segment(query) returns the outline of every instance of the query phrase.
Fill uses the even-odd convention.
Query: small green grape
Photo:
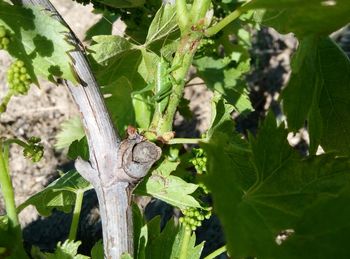
[[[10,43],[10,41],[8,33],[5,27],[1,25],[0,26],[0,50],[3,49],[7,49]]]
[[[205,219],[209,219],[211,215],[211,208],[207,209],[202,209],[190,207],[191,208],[183,209],[182,212],[184,216],[179,218],[179,222],[187,229],[185,230],[195,231],[198,227],[202,226],[202,221]]]
[[[207,159],[203,149],[201,148],[193,148],[192,150],[193,158],[192,158],[188,161],[191,162],[195,168],[198,174],[203,174],[201,173],[206,172],[206,165]]]
[[[24,95],[28,92],[31,83],[30,76],[27,72],[27,70],[23,61],[19,60],[18,60],[14,62],[13,62],[7,72],[7,80],[9,84],[9,88],[14,91],[16,95],[20,94]]]
[[[6,36],[6,30],[4,26],[0,26],[0,38],[2,38]]]

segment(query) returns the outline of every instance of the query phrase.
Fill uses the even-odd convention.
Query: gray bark
[[[120,139],[115,129],[108,113],[97,83],[92,73],[88,62],[81,47],[82,45],[66,23],[53,6],[48,0],[13,0],[12,3],[26,6],[31,5],[37,5],[42,7],[50,13],[70,30],[67,36],[69,41],[77,48],[69,53],[72,58],[74,68],[80,80],[80,85],[64,80],[81,114],[89,146],[90,157],[88,162],[78,158],[75,164],[77,171],[94,186],[98,196],[103,232],[103,241],[105,258],[118,259],[125,252],[133,255],[133,234],[131,200],[132,189],[147,173],[153,164],[160,158],[161,150],[154,144],[147,141],[141,136],[136,133],[132,134],[125,140]]]

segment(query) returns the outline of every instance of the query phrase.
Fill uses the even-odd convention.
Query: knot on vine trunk
[[[132,184],[139,182],[147,173],[154,163],[160,158],[161,154],[161,149],[153,143],[148,141],[141,141],[138,139],[132,139],[128,138],[128,139],[123,140],[120,146],[118,154],[121,163],[120,172],[118,169],[118,181],[126,181]]]

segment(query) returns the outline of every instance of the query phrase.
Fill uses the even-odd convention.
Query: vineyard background
[[[17,204],[23,202],[26,198],[42,189],[58,176],[58,169],[64,170],[72,166],[64,157],[61,151],[54,149],[55,137],[59,131],[61,122],[78,114],[64,86],[59,87],[47,82],[41,82],[41,88],[32,87],[28,96],[13,98],[8,107],[8,111],[0,116],[0,136],[11,137],[20,137],[41,136],[45,149],[45,154],[40,163],[34,164],[19,155],[20,149],[16,146],[11,147],[11,159],[10,163]],[[249,129],[254,131],[257,126],[258,119],[270,105],[278,114],[279,108],[275,101],[282,87],[288,79],[290,68],[290,58],[297,45],[296,41],[291,35],[283,36],[270,29],[262,29],[259,33],[255,33],[252,51],[252,72],[247,76],[251,90],[250,97],[256,111],[249,115],[248,119],[242,120],[237,119],[239,129],[243,131]],[[205,90],[199,78],[192,79],[186,88],[185,98],[190,101],[189,107],[194,117],[189,121],[178,115],[175,122],[176,129],[178,136],[195,137],[206,131],[209,125],[210,115],[210,103],[211,93]],[[50,220],[44,220],[46,224],[36,224],[34,220],[38,220],[38,215],[33,207],[28,207],[20,215],[21,224],[28,227],[23,231],[26,242],[40,244],[48,249],[54,246],[58,240],[65,239],[64,235],[68,233],[69,223],[66,219],[71,216],[58,213]],[[98,20],[100,16],[92,14],[90,6],[83,7],[69,0],[53,0],[52,2],[80,39],[84,39],[85,31]],[[95,235],[96,240],[101,237],[98,212],[96,209],[97,201],[94,195],[90,193],[88,197],[89,203],[84,205],[83,213],[86,225],[96,225],[92,228],[80,229],[80,239],[84,242],[89,235]],[[0,56],[0,99],[4,95],[6,87],[5,70],[9,63],[8,57],[1,51]],[[290,137],[290,142],[302,152],[307,134],[302,132],[301,136]],[[172,214],[172,210],[160,204],[161,208],[154,206],[153,214],[161,211]],[[214,222],[203,235],[209,235],[211,230],[220,234],[217,222]],[[114,34],[120,34],[123,29],[123,23],[117,22],[114,26]],[[0,214],[4,213],[3,201],[0,196]],[[342,31],[333,37],[339,40],[346,31]],[[57,221],[68,224],[58,224],[59,231],[51,231],[53,227],[57,227]],[[197,238],[201,240],[201,233]],[[47,236],[52,238],[47,240]]]

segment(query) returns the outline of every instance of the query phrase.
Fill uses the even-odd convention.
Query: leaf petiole
[[[205,257],[204,259],[213,259],[225,252],[227,251],[227,250],[226,246],[223,246],[219,248],[210,254]]]
[[[179,259],[187,259],[187,254],[188,246],[190,239],[192,231],[187,229],[184,226],[184,236],[181,244],[181,248],[180,252]]]
[[[79,222],[82,205],[83,198],[84,194],[84,191],[78,191],[76,194],[76,199],[74,208],[73,213],[72,221],[71,225],[68,239],[74,241],[76,238]]]
[[[199,138],[175,138],[170,140],[166,143],[170,145],[179,144],[199,144],[201,142],[205,142],[205,139]]]
[[[210,37],[214,35],[220,31],[229,24],[235,20],[240,17],[241,14],[248,10],[247,5],[247,4],[241,6],[227,16],[219,22],[213,26],[209,28],[205,31],[205,35],[208,37]]]

